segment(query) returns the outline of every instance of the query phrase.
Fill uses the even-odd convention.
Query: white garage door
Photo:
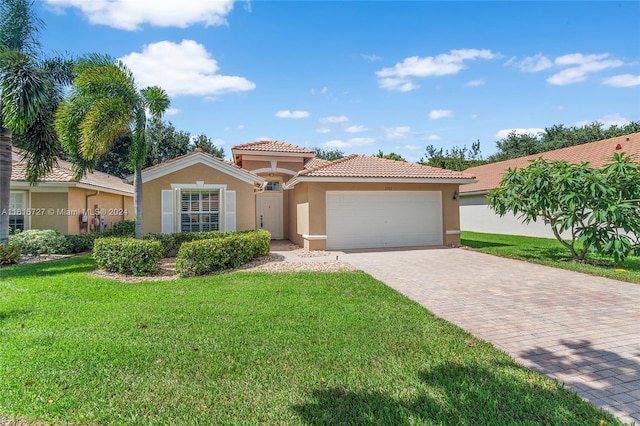
[[[432,245],[442,245],[442,217],[441,192],[437,191],[326,191],[327,248],[332,249],[398,247]]]

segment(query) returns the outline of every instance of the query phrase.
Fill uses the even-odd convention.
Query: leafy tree
[[[192,141],[193,150],[200,148],[205,152],[213,155],[220,158],[224,158],[224,149],[221,147],[217,147],[213,144],[213,140],[204,134],[199,134],[201,135],[196,136]]]
[[[567,127],[561,124],[548,127],[542,132],[535,136],[527,134],[521,135],[512,132],[507,137],[495,142],[499,152],[487,158],[488,162],[496,162],[545,152],[625,135],[633,133],[640,132],[640,121],[633,121],[623,126],[613,125],[605,129],[603,123],[595,122],[581,126],[575,126]]]
[[[147,131],[147,137],[149,145],[149,150],[145,167],[149,167],[188,153],[191,149],[190,145],[191,139],[191,135],[187,132],[176,130],[172,123],[156,119],[151,119]]]
[[[311,148],[315,153],[315,157],[329,161],[333,161],[344,157],[344,152],[337,149],[331,150],[326,150],[319,148]]]
[[[422,159],[417,163],[421,164],[451,170],[462,171],[470,167],[481,165],[487,163],[482,158],[480,150],[480,141],[477,141],[472,144],[471,150],[464,146],[462,148],[455,146],[450,151],[442,148],[437,149],[432,145],[426,146],[426,152],[427,160]]]
[[[406,162],[406,159],[405,159],[400,155],[392,152],[388,154],[384,154],[380,149],[378,153],[378,154],[375,155],[376,157],[381,158],[398,161],[405,162]]]
[[[495,142],[498,149],[497,153],[488,157],[487,159],[489,163],[503,161],[509,159],[521,157],[539,153],[541,148],[538,137],[530,134],[519,134],[513,131],[505,138]]]
[[[32,11],[33,2],[26,0],[0,0],[0,206],[8,206],[10,195],[10,184],[12,168],[12,149],[14,134],[21,145],[29,150],[27,157],[27,178],[32,185],[52,169],[54,162],[54,155],[59,149],[58,141],[51,127],[52,121],[52,114],[61,96],[62,91],[61,86],[69,80],[72,63],[61,59],[53,59],[41,60],[39,43],[37,36],[44,24]],[[0,244],[8,242],[9,215],[0,213]]]
[[[170,102],[166,93],[162,88],[154,86],[138,90],[132,72],[121,62],[114,63],[113,58],[95,55],[81,60],[78,66],[78,74],[72,85],[69,97],[62,102],[56,114],[55,127],[61,138],[63,146],[70,155],[78,178],[88,170],[94,168],[98,160],[102,158],[110,151],[118,137],[127,134],[131,134],[131,143],[127,157],[134,172],[134,196],[135,232],[136,238],[142,238],[142,185],[141,172],[146,160],[148,147],[146,133],[147,119],[146,110],[155,118],[159,118],[169,106]]]
[[[615,152],[611,163],[601,169],[591,169],[588,163],[570,164],[563,161],[549,162],[541,158],[534,160],[526,169],[510,170],[504,175],[499,187],[491,191],[488,196],[489,206],[501,216],[511,212],[525,223],[542,219],[550,226],[554,235],[571,253],[574,260],[584,262],[591,248],[621,263],[630,254],[640,254],[640,170],[632,158]],[[569,231],[570,238],[565,240],[560,234]],[[581,250],[577,242],[582,244]]]

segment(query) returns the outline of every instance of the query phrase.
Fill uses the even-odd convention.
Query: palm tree
[[[155,86],[138,90],[132,73],[122,62],[115,62],[111,57],[94,55],[79,61],[77,65],[77,75],[72,85],[69,97],[61,103],[55,117],[55,127],[64,148],[71,157],[77,177],[81,177],[86,171],[95,168],[96,163],[110,151],[118,137],[130,133],[132,138],[129,154],[131,167],[134,171],[134,198],[135,232],[136,238],[142,238],[142,178],[141,173],[147,154],[146,127],[147,121],[147,112],[154,118],[159,119],[169,106],[170,102],[167,94],[162,88]]]
[[[52,169],[54,159],[51,153],[57,142],[55,135],[51,130],[53,104],[57,103],[55,95],[61,93],[59,83],[64,81],[64,71],[56,66],[64,63],[68,70],[71,63],[58,60],[42,62],[39,59],[40,50],[37,35],[43,24],[32,12],[32,2],[28,0],[0,0],[0,205],[4,210],[9,205],[12,164],[12,155],[13,135],[21,137],[31,145],[32,155],[28,158],[29,178],[32,183]],[[6,211],[0,211],[0,244],[8,242],[9,216]],[[47,133],[54,138],[43,137]],[[47,110],[50,116],[47,120]]]

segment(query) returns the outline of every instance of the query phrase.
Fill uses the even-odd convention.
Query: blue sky
[[[428,144],[448,149],[480,140],[483,156],[495,152],[495,142],[512,130],[535,132],[553,124],[580,125],[594,121],[621,125],[640,117],[640,1],[538,2],[325,1],[139,0],[38,0],[36,13],[47,23],[40,36],[44,51],[79,55],[90,52],[107,53],[124,61],[134,72],[139,85],[160,85],[171,95],[172,105],[165,119],[193,135],[204,133],[224,147],[228,156],[232,145],[263,139],[274,139],[298,145],[368,154],[396,152],[410,161],[419,161]]]

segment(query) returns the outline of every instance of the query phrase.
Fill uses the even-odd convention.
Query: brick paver
[[[361,269],[424,306],[437,315],[456,324],[507,352],[524,365],[566,384],[586,400],[611,412],[625,422],[640,422],[640,285],[632,284],[493,256],[461,249],[435,249],[395,250],[344,253],[340,258]]]

